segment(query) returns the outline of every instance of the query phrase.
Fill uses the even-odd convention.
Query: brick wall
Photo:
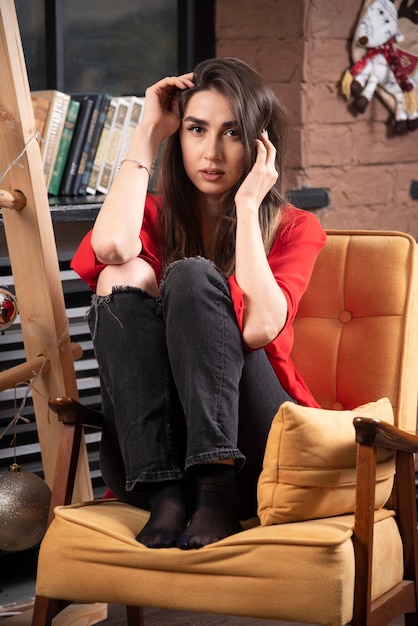
[[[345,69],[350,65],[351,40],[363,0],[250,0],[216,0],[216,52],[218,56],[230,55],[242,58],[266,76],[291,113],[293,126],[288,156],[288,180],[292,187],[323,187],[329,189],[330,205],[316,212],[325,228],[393,229],[408,232],[418,238],[418,201],[410,197],[411,182],[418,179],[418,130],[403,136],[392,136],[388,122],[391,114],[377,95],[364,114],[353,116],[340,92],[340,81]]]

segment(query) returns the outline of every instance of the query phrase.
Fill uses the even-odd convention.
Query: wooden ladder
[[[61,424],[57,420],[49,418],[48,401],[49,397],[66,395],[78,398],[73,352],[69,335],[56,246],[45,181],[27,74],[15,8],[13,0],[0,0],[0,206],[2,210],[7,245],[15,286],[27,363],[0,374],[0,390],[31,378],[33,382],[33,401],[45,480],[51,488],[53,482]],[[74,500],[81,501],[92,499],[92,488],[86,447],[83,440],[78,467]],[[98,616],[98,606],[90,608],[94,615],[90,623],[83,606],[83,624],[94,623],[106,618],[106,610]],[[28,614],[25,618],[12,618],[4,623],[31,624]],[[41,367],[42,376],[34,377]],[[48,360],[48,367],[41,366]]]

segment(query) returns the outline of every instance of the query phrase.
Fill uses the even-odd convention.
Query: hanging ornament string
[[[10,445],[13,445],[14,449],[14,464],[16,467],[17,463],[17,430],[16,425],[17,427],[17,422],[15,422],[13,426],[14,428],[13,437],[12,441]],[[17,386],[20,384],[26,384],[27,386],[27,383],[20,383],[14,387],[14,409],[13,413],[15,417],[16,414],[17,406]],[[25,420],[28,421],[30,420]]]
[[[31,421],[22,415],[23,410],[25,407],[27,399],[31,390],[33,389],[36,383],[42,375],[43,371],[51,356],[62,344],[68,333],[68,320],[65,329],[55,345],[51,349],[42,361],[41,366],[35,375],[28,383],[18,411],[15,414],[13,418],[0,435],[0,441],[8,431],[16,425],[19,420],[29,423]]]
[[[14,449],[14,464],[16,464],[17,458],[17,423],[16,424],[15,422],[14,427],[13,437],[11,445],[13,445]],[[14,416],[16,415],[17,405],[17,384],[14,388],[14,401],[13,405],[14,409],[13,412]]]
[[[21,168],[25,167],[20,161],[28,149],[31,144],[35,141],[39,139],[43,144],[45,141],[37,129],[33,135],[26,144],[23,149],[18,156],[1,171],[0,172],[0,184],[2,183],[5,177],[12,167],[16,166]]]

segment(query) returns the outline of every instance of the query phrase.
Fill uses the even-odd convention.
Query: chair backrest
[[[411,236],[403,233],[378,231],[329,231],[327,244],[319,256],[308,288],[301,302],[295,324],[295,343],[291,357],[322,408],[349,409],[385,396],[390,399],[395,413],[395,423],[406,430],[416,432],[418,376],[418,331],[417,244]]]

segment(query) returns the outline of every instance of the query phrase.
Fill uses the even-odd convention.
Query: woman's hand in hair
[[[145,104],[144,113],[140,126],[149,125],[151,129],[157,129],[161,139],[165,139],[175,133],[179,127],[181,122],[178,107],[178,101],[179,93],[183,90],[194,87],[193,78],[193,73],[188,73],[180,76],[168,77],[164,78],[148,88],[145,94]]]
[[[268,137],[267,131],[263,131],[260,136],[256,141],[256,160],[251,170],[237,191],[235,198],[237,212],[241,210],[251,210],[257,213],[260,205],[266,195],[276,182],[278,177],[278,174],[275,166],[276,150]]]
[[[287,301],[272,272],[268,262],[261,233],[259,218],[259,207],[265,196],[277,180],[278,174],[275,167],[276,149],[269,140],[267,134],[263,132],[261,138],[257,140],[257,155],[254,165],[235,195],[237,220],[236,243],[236,280],[244,293],[245,309],[242,332],[244,342],[252,349],[258,349],[270,343],[280,332],[285,325],[287,314]]]

